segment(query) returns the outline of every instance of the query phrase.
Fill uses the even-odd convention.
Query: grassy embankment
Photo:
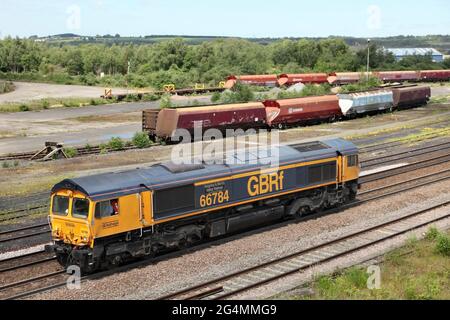
[[[332,275],[319,276],[309,285],[311,296],[290,296],[286,298],[297,300],[328,300],[333,299],[346,300],[361,299],[370,300],[374,299],[381,300],[393,299],[422,300],[445,300],[450,299],[450,232],[442,233],[432,227],[428,232],[424,240],[419,241],[415,238],[410,238],[406,246],[393,251],[384,256],[381,265],[381,288],[373,290],[367,288],[368,275],[366,268],[354,267]]]

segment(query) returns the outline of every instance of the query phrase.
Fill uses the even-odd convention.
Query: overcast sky
[[[43,36],[64,33],[74,33],[83,35],[116,34],[135,36],[156,34],[199,35],[252,37],[313,37],[335,35],[362,37],[405,35],[450,34],[450,1],[446,0],[409,1],[403,0],[333,0],[270,0],[223,0],[219,1],[193,0],[90,0],[73,1],[62,0],[0,0],[0,37],[11,36],[27,37],[31,35]]]

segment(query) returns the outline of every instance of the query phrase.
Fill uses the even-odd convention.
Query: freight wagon
[[[357,194],[360,171],[357,147],[350,142],[340,139],[327,141],[290,146],[282,146],[256,150],[250,149],[227,154],[226,164],[190,164],[182,165],[171,162],[118,173],[110,173],[64,180],[54,186],[51,193],[49,219],[53,244],[46,246],[46,251],[56,254],[58,260],[63,266],[78,265],[85,273],[120,264],[134,258],[151,257],[161,253],[193,245],[199,242],[290,218],[300,217],[310,213],[344,204],[354,200]],[[267,154],[277,154],[278,166],[274,167],[261,159],[267,158]],[[248,156],[239,157],[241,153]]]
[[[367,77],[367,73],[348,72],[346,73],[331,73],[327,80],[328,80],[329,84],[334,85],[344,85],[349,84],[356,83],[360,81],[362,77]],[[372,76],[372,73],[369,73],[369,76]]]
[[[420,72],[414,71],[390,71],[386,72],[375,72],[374,75],[376,77],[380,80],[384,82],[398,82],[409,81],[411,82],[420,81]]]
[[[297,74],[282,74],[278,76],[274,75],[255,75],[233,76],[228,77],[226,83],[225,88],[231,89],[238,81],[244,84],[256,85],[273,87],[274,86],[290,86],[298,83],[311,84],[318,84],[327,83],[334,85],[344,85],[358,82],[366,78],[368,74],[379,79],[384,82],[403,82],[407,81],[411,82],[424,81],[450,81],[450,70],[425,70],[423,71],[396,71],[364,72],[334,72],[329,74],[323,73]]]
[[[393,96],[393,101],[395,109],[402,109],[425,105],[427,104],[431,97],[431,87],[420,87],[414,86],[416,87],[392,88]]]
[[[426,70],[424,71],[420,71],[420,77],[422,81],[449,81],[450,79],[450,70]]]
[[[143,115],[143,131],[148,133],[153,140],[159,139],[169,141],[177,129],[186,129],[192,134],[196,128],[202,127],[204,131],[213,128],[223,131],[228,128],[233,129],[245,129],[275,128],[282,129],[289,127],[327,121],[334,121],[343,118],[351,118],[361,115],[366,115],[377,112],[417,106],[427,104],[431,96],[431,91],[430,87],[409,86],[407,87],[393,87],[388,89],[348,94],[320,96],[291,99],[269,100],[260,102],[229,105],[157,110],[144,110]]]
[[[227,129],[239,129],[260,128],[266,126],[266,112],[264,104],[256,101],[255,103],[250,103],[223,105],[200,107],[184,108],[164,109],[159,111],[151,110],[147,110],[143,112],[143,127],[144,131],[148,132],[153,139],[157,137],[163,140],[170,141],[178,129],[185,129],[193,136],[195,130],[199,128],[199,133],[203,134],[207,130],[212,128],[224,131]]]
[[[241,76],[229,76],[226,81],[225,86],[225,88],[229,89],[233,88],[236,83],[239,82],[246,85],[261,86],[272,87],[276,87],[278,84],[278,79],[277,75],[245,75]]]
[[[344,116],[351,117],[363,114],[369,114],[371,113],[389,110],[392,111],[394,102],[393,97],[392,91],[375,91],[371,92],[367,92],[347,94],[338,94],[339,101],[339,105]]]
[[[278,77],[278,85],[281,86],[289,86],[300,83],[307,84],[320,84],[327,83],[328,81],[328,74],[324,73],[314,73],[312,74],[283,74]]]
[[[303,125],[309,123],[315,123],[327,120],[328,121],[334,121],[340,119],[343,115],[340,109],[337,96],[335,95],[327,95],[328,96],[298,98],[296,99],[268,100],[264,102],[266,109],[267,119],[266,121],[269,127],[281,129],[295,125]]]

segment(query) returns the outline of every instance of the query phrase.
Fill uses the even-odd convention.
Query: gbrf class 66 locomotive
[[[65,180],[54,186],[51,197],[50,220],[54,244],[46,247],[47,251],[56,253],[59,261],[64,266],[79,265],[85,273],[116,265],[133,258],[152,256],[168,250],[175,250],[205,240],[307,214],[319,210],[338,206],[353,200],[357,193],[360,170],[357,147],[350,142],[340,139],[326,141],[289,146],[272,147],[270,151],[261,149],[240,151],[226,154],[224,164],[211,164],[177,165],[171,162],[156,165],[146,168]],[[262,161],[275,147],[280,162],[276,168]]]

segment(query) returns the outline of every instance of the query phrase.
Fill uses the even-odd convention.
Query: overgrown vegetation
[[[331,89],[330,85],[326,84],[318,85],[309,85],[309,84],[304,86],[303,90],[299,91],[300,92],[292,91],[293,92],[285,91],[280,91],[277,95],[276,99],[283,99],[296,98],[314,96],[319,96],[324,95],[331,94]]]
[[[450,298],[450,233],[440,233],[436,228],[431,228],[423,241],[411,238],[405,247],[395,250],[386,255],[384,261],[381,265],[381,288],[373,290],[366,288],[369,276],[365,268],[354,267],[337,274],[317,277],[312,285],[313,293],[311,297],[290,297],[296,299],[398,299],[423,300],[442,299],[446,300]]]
[[[132,142],[135,147],[142,149],[150,147],[152,145],[152,141],[150,139],[148,134],[144,132],[137,132],[133,137]]]
[[[8,81],[0,81],[0,94],[5,93],[7,93],[13,91],[15,88],[14,84],[12,82]]]
[[[116,100],[112,99],[105,99],[97,98],[99,99],[85,98],[50,98],[46,99],[36,100],[29,101],[25,103],[8,103],[0,104],[0,112],[17,112],[36,111],[44,109],[55,108],[59,107],[76,108],[84,106],[93,105],[100,105],[109,104],[117,102]]]
[[[125,147],[125,142],[119,137],[114,137],[112,138],[111,138],[108,144],[108,146],[111,150],[115,151],[119,151],[124,149]]]
[[[341,87],[340,92],[341,93],[350,93],[354,92],[365,91],[381,85],[383,83],[377,78],[373,77],[369,77],[368,81],[362,77],[360,82],[353,84],[346,85]]]
[[[73,158],[77,156],[78,154],[78,153],[77,149],[70,147],[66,147],[65,149],[64,147],[64,152],[67,156],[69,158]]]
[[[160,101],[160,108],[163,109],[168,108],[172,108],[173,106],[173,104],[171,99],[171,95],[170,94],[167,94],[163,95]]]
[[[133,44],[122,42],[118,45],[96,44],[87,44],[69,45],[63,42],[58,45],[21,39],[6,38],[0,41],[0,79],[21,80],[70,84],[98,85],[112,87],[118,86],[145,87],[160,89],[166,84],[175,84],[177,88],[192,87],[196,83],[203,83],[216,87],[228,74],[261,74],[309,72],[360,71],[365,70],[367,51],[364,45],[353,49],[341,38],[291,40],[287,39],[263,44],[241,39],[217,39],[194,45],[180,38],[166,40],[153,44]],[[450,59],[440,64],[432,62],[431,56],[422,56],[410,57],[399,62],[373,42],[371,49],[371,70],[400,69],[405,70],[450,68]],[[130,62],[130,72],[128,75],[128,62]]]

